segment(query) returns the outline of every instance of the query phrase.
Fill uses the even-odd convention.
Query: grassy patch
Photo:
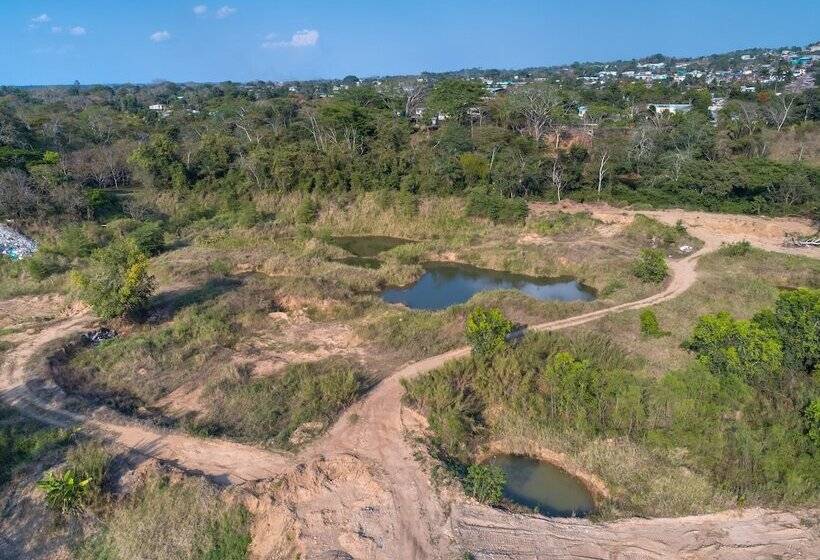
[[[530,220],[527,225],[529,229],[543,236],[565,236],[569,234],[576,234],[589,231],[602,222],[593,218],[590,213],[586,212],[571,213],[559,211],[559,212],[536,218]]]
[[[170,294],[156,304],[160,316],[169,313],[173,316],[165,322],[137,326],[131,333],[94,346],[82,348],[72,358],[60,384],[82,393],[112,400],[126,413],[143,404],[151,404],[187,382],[197,379],[206,380],[221,369],[239,337],[265,321],[267,312],[275,308],[272,291],[263,281],[253,280],[243,283],[224,280],[214,283],[207,282],[198,288],[184,289]]]
[[[689,235],[684,226],[680,223],[676,226],[669,226],[642,214],[637,214],[632,221],[626,228],[624,232],[627,238],[639,243],[644,247],[659,249],[672,256],[682,256],[692,252],[691,250],[687,252],[680,251],[681,246],[688,245],[695,250],[700,248],[703,244],[701,241]]]
[[[100,532],[83,543],[76,556],[81,560],[117,560],[129,558],[139,558],[145,560],[163,560],[171,558],[182,560],[243,560],[247,558],[251,538],[249,532],[250,516],[241,506],[225,506],[217,492],[200,479],[187,479],[172,483],[155,475],[105,517]]]
[[[56,292],[65,292],[68,285],[66,274],[56,274],[41,278],[30,272],[25,259],[14,261],[0,254],[0,299],[6,299],[26,295],[33,295]]]
[[[71,438],[71,432],[62,429],[52,428],[22,417],[4,405],[0,405],[0,462],[0,487],[8,482],[19,468],[36,461],[45,456],[50,452],[68,444]]]
[[[318,362],[290,365],[283,375],[258,379],[251,379],[240,371],[213,383],[206,390],[206,396],[210,403],[207,417],[198,423],[201,429],[243,440],[266,443],[279,447],[289,447],[304,442],[292,440],[292,436],[301,426],[317,423],[310,432],[314,434],[331,423],[342,410],[356,400],[365,389],[365,376],[354,365],[335,359],[329,359]]]

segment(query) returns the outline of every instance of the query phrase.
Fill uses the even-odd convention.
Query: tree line
[[[599,89],[546,81],[513,86],[497,95],[489,95],[481,81],[448,77],[437,80],[395,79],[376,85],[350,85],[328,97],[296,93],[267,84],[160,85],[86,88],[0,89],[0,218],[102,220],[118,213],[139,219],[148,211],[123,193],[142,193],[143,202],[159,191],[184,199],[208,194],[229,201],[252,200],[255,193],[267,191],[325,193],[385,189],[416,195],[471,193],[498,214],[517,219],[517,211],[503,211],[503,199],[535,197],[557,200],[567,197],[754,213],[817,214],[819,170],[809,148],[817,137],[820,102],[815,90],[794,94],[765,90],[753,95],[727,90],[728,100],[713,122],[708,108],[713,91],[697,87],[616,83]],[[693,110],[683,114],[656,113],[650,103],[669,100],[690,102]],[[778,162],[770,157],[775,147],[788,142],[795,154]],[[148,109],[158,102],[163,110]]]

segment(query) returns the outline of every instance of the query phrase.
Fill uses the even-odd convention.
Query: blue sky
[[[817,0],[692,0],[672,2],[639,0],[608,1],[600,0],[418,0],[407,2],[384,0],[295,0],[291,2],[254,0],[185,1],[171,0],[0,0],[0,84],[108,83],[147,82],[162,78],[176,81],[277,80],[394,74],[458,69],[466,67],[509,68],[638,57],[658,52],[679,56],[696,55],[748,47],[804,44],[820,39],[820,10]]]

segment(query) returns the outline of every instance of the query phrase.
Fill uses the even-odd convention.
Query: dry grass
[[[186,479],[172,483],[158,476],[150,476],[143,485],[116,507],[104,521],[103,531],[85,543],[77,556],[83,560],[125,559],[138,560],[201,560],[205,559],[240,560],[246,558],[250,541],[247,514],[243,509],[224,505],[217,492],[201,479]]]

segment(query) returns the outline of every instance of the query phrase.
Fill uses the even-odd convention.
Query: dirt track
[[[414,456],[416,449],[407,439],[408,431],[422,423],[417,415],[401,406],[401,379],[421,374],[470,352],[462,348],[407,365],[380,383],[367,397],[347,410],[326,435],[295,456],[272,453],[226,441],[197,439],[183,434],[158,432],[130,422],[112,423],[64,411],[58,389],[50,388],[55,398],[48,403],[30,390],[32,373],[28,363],[46,344],[89,327],[94,318],[83,316],[55,323],[26,339],[7,355],[0,377],[0,396],[24,412],[54,425],[80,424],[104,434],[136,452],[174,464],[184,470],[232,484],[281,478],[280,501],[287,505],[279,513],[292,516],[292,527],[306,558],[317,558],[331,550],[342,550],[356,558],[451,558],[459,550],[470,550],[479,558],[766,558],[770,557],[809,558],[820,543],[817,529],[801,524],[796,514],[756,510],[675,519],[631,520],[595,525],[583,520],[552,520],[537,516],[513,516],[454,497],[438,497]],[[697,258],[724,243],[745,238],[764,249],[781,250],[782,231],[805,231],[806,223],[771,221],[756,223],[754,218],[673,211],[645,212],[669,224],[681,219],[706,245],[697,253],[671,264],[672,278],[664,290],[648,298],[529,328],[536,330],[556,330],[586,323],[611,313],[653,305],[678,296],[696,281]],[[628,221],[630,213],[604,207],[585,207],[601,220],[612,223]],[[737,220],[750,220],[747,231],[736,231]],[[803,512],[802,516],[817,520],[817,512]]]

